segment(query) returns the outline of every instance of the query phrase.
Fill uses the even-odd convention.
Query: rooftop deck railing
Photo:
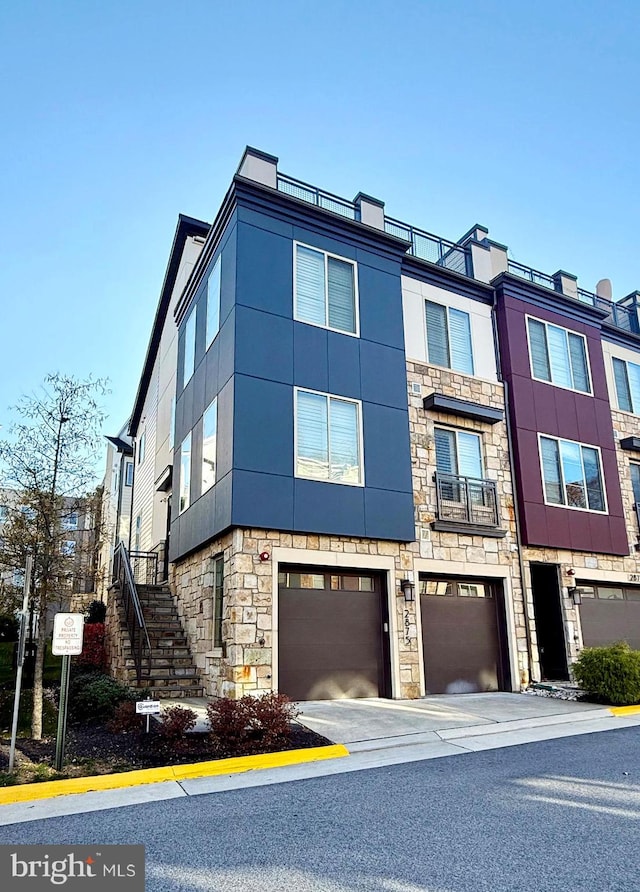
[[[293,197],[353,220],[357,220],[357,210],[354,203],[313,186],[287,176],[278,174],[277,179],[277,186],[278,190]]]
[[[388,217],[385,217],[385,232],[410,242],[410,253],[419,258],[446,268],[467,276],[473,276],[470,253],[466,248],[435,235]]]
[[[552,289],[556,288],[553,278],[549,275],[542,272],[510,260],[508,262],[508,272],[518,276],[531,282]]]

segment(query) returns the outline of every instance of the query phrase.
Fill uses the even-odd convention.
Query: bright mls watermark
[[[101,892],[144,892],[145,882],[144,845],[50,845],[0,845],[0,886],[4,892],[36,892],[56,886],[71,890],[93,890]]]

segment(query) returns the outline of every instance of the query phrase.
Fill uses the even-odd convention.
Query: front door
[[[565,680],[569,679],[561,603],[559,576],[559,567],[554,564],[541,564],[531,563],[532,590],[536,630],[542,677],[547,680]]]

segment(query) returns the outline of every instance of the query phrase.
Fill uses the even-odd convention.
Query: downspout
[[[515,531],[523,604],[525,631],[529,669],[529,683],[533,682],[532,672],[533,662],[533,647],[531,635],[531,620],[527,595],[525,569],[523,553],[516,470],[510,414],[510,394],[508,382],[503,378],[501,368],[498,331],[496,313],[496,293],[494,289],[492,308],[492,322],[495,352],[498,377],[504,387],[505,416],[509,462],[510,466],[514,513]]]

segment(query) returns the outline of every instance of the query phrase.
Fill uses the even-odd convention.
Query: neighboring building
[[[640,332],[636,294],[616,304],[584,291],[568,273],[547,276],[508,260],[507,250],[476,225],[455,244],[387,217],[382,202],[361,193],[351,202],[282,175],[273,156],[248,148],[212,226],[180,216],[130,426],[136,455],[130,548],[168,556],[168,579],[206,692],[230,696],[275,689],[298,699],[362,696],[417,697],[428,693],[518,689],[531,679],[567,677],[568,663],[584,645],[627,636],[640,643],[640,586],[635,505],[640,501],[640,462],[629,461],[640,448]]]
[[[108,588],[111,583],[114,549],[118,542],[123,541],[128,547],[129,539],[134,469],[132,441],[128,434],[128,420],[117,435],[106,438],[108,442],[105,474],[102,486],[102,504],[101,509],[102,527],[98,554],[96,578],[96,591],[100,600],[106,601]]]

